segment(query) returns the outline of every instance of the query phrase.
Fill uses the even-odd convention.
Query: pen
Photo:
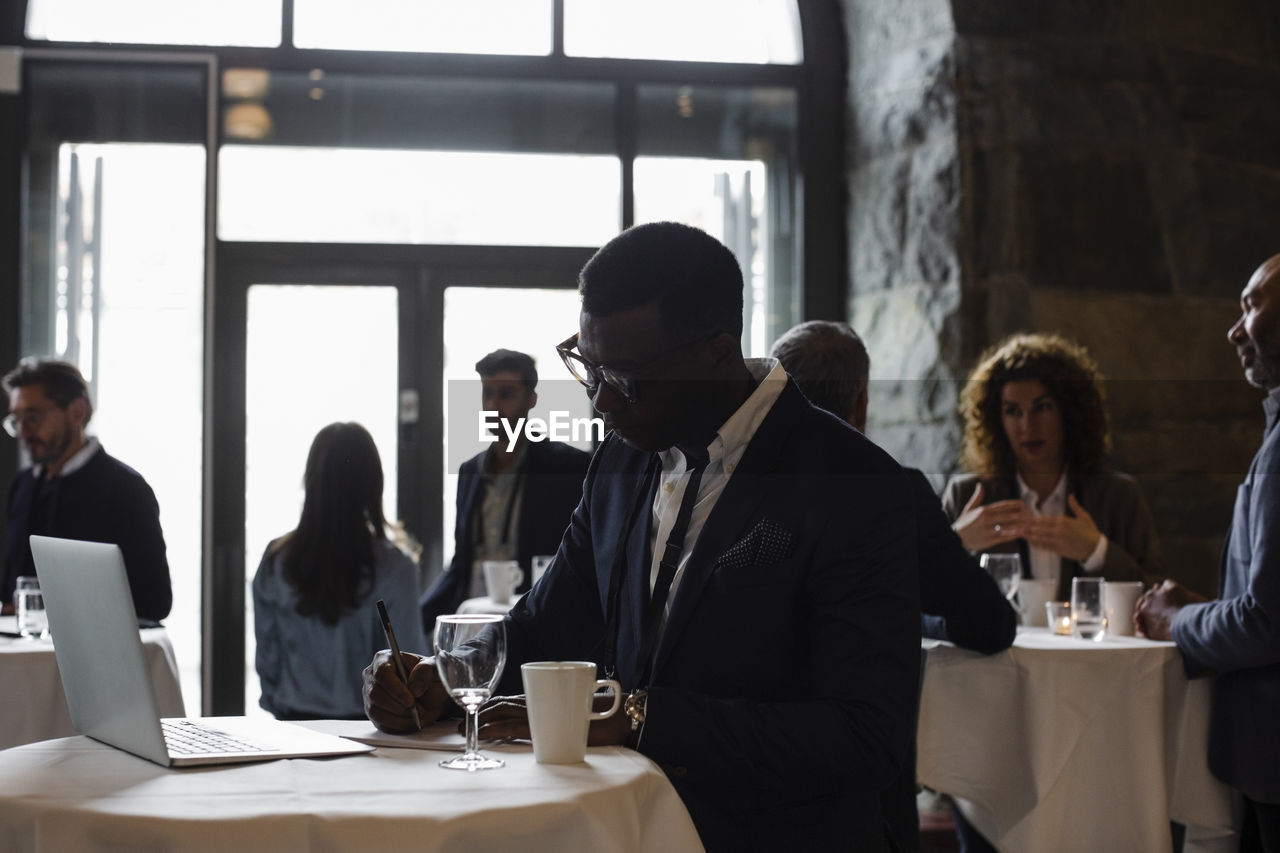
[[[379,599],[376,604],[392,654],[393,664],[397,675],[407,688],[409,678],[401,658],[401,654],[384,601]],[[411,713],[414,724],[420,731],[423,726],[416,703],[411,709]]]

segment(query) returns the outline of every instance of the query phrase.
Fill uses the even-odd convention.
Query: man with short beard
[[[37,575],[28,539],[31,534],[117,544],[122,550],[138,619],[157,622],[168,615],[172,602],[170,576],[155,494],[140,474],[106,453],[97,438],[85,435],[93,410],[86,381],[74,365],[58,360],[27,358],[2,379],[9,401],[9,415],[3,420],[6,431],[21,442],[33,464],[18,473],[10,487],[7,505],[7,547],[0,601],[11,601],[17,577]]]
[[[483,563],[488,560],[516,560],[524,573],[514,592],[522,594],[532,586],[532,560],[535,555],[553,555],[580,496],[590,454],[542,435],[542,440],[529,440],[523,427],[537,402],[538,375],[534,358],[524,353],[500,348],[483,357],[474,367],[480,377],[482,411],[497,414],[486,421],[495,440],[488,448],[460,465],[458,472],[453,558],[446,570],[421,597],[419,604],[425,635],[430,638],[438,615],[456,613],[466,599],[486,595]]]
[[[1237,349],[1247,382],[1268,392],[1263,404],[1268,417],[1263,442],[1237,495],[1232,523],[1223,552],[1218,599],[1209,601],[1170,580],[1145,593],[1134,616],[1136,627],[1150,639],[1174,641],[1182,653],[1188,675],[1214,675],[1208,758],[1213,775],[1242,793],[1245,805],[1240,851],[1280,851],[1280,731],[1275,722],[1280,716],[1280,552],[1280,430],[1275,429],[1280,410],[1280,258],[1279,254],[1262,263],[1241,293],[1242,316],[1228,329],[1228,339]]]

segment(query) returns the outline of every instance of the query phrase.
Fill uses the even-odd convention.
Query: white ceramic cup
[[[528,717],[536,762],[547,764],[566,764],[582,762],[585,757],[590,720],[608,718],[618,711],[623,693],[620,683],[612,679],[596,679],[596,663],[576,661],[547,661],[522,664],[521,671],[526,697]],[[593,695],[598,687],[611,688],[613,701],[608,711],[592,712]]]
[[[513,560],[505,561],[493,561],[485,560],[482,565],[488,596],[497,604],[507,604],[511,602],[514,591],[523,579],[524,574],[518,562]]]
[[[1143,594],[1144,586],[1141,581],[1117,582],[1103,581],[1103,598],[1109,634],[1128,637],[1134,635],[1133,614],[1138,598]]]
[[[1019,599],[1022,624],[1029,626],[1047,627],[1045,603],[1054,600],[1057,588],[1057,581],[1050,579],[1029,579],[1025,578],[1020,581],[1016,595]]]

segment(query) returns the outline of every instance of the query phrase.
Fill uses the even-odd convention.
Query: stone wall
[[[1170,574],[1210,592],[1234,493],[1261,434],[1260,394],[1246,386],[1224,332],[1236,315],[1238,294],[1252,269],[1280,245],[1280,10],[1269,0],[1235,0],[1210,4],[1186,0],[844,0],[849,46],[850,319],[870,340],[875,384],[870,432],[904,460],[945,475],[953,468],[959,429],[953,416],[956,386],[983,348],[1016,330],[1060,330],[1087,345],[1107,376],[1117,467],[1139,476],[1156,515]]]
[[[871,356],[870,434],[898,458],[933,475],[938,485],[954,465],[958,446],[953,421],[955,372],[960,361],[963,264],[960,249],[962,186],[954,60],[954,28],[949,0],[915,0],[895,3],[882,0],[844,0],[849,66],[846,158],[849,165],[850,322],[865,339]]]

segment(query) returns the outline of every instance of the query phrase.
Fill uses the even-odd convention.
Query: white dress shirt
[[[1065,470],[1054,489],[1042,502],[1018,474],[1017,483],[1021,499],[1036,517],[1059,516],[1066,514],[1067,502],[1067,474]],[[1029,545],[1031,578],[1055,580],[1059,577],[1061,555],[1054,552]],[[1091,555],[1081,564],[1087,572],[1099,571],[1105,560],[1108,538],[1102,533]]]
[[[701,530],[760,424],[772,408],[788,378],[776,359],[746,359],[746,366],[759,384],[750,396],[718,430],[716,436],[707,448],[709,461],[703,473],[678,564],[665,605],[663,624],[676,596],[684,570]],[[690,476],[688,461],[680,450],[674,447],[660,453],[661,468],[659,484],[653,501],[650,540],[651,563],[650,590],[656,585],[663,551],[683,498]]]

